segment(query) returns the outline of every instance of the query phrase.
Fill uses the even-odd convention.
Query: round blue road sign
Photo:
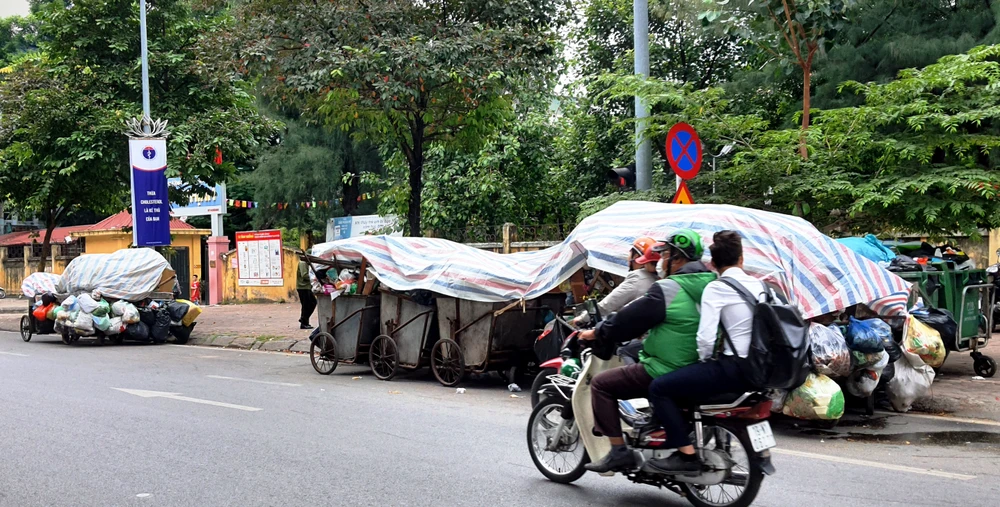
[[[699,172],[702,161],[702,149],[700,139],[693,127],[685,123],[678,123],[671,128],[666,139],[666,151],[669,165],[679,177],[685,180],[694,178]]]

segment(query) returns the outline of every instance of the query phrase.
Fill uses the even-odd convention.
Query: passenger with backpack
[[[678,449],[670,457],[650,461],[650,466],[665,473],[698,473],[702,465],[688,436],[689,432],[679,406],[693,406],[700,400],[728,393],[740,393],[779,385],[800,384],[809,370],[807,327],[794,307],[775,302],[773,293],[761,282],[743,271],[743,252],[741,235],[734,231],[721,231],[714,234],[710,250],[713,264],[721,277],[706,286],[702,295],[700,322],[697,335],[699,362],[657,377],[650,385],[649,399],[658,420],[666,431],[665,447]]]

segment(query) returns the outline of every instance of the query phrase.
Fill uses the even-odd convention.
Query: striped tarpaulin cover
[[[86,254],[73,259],[64,271],[59,288],[61,293],[76,294],[90,292],[95,289],[100,290],[104,296],[132,301],[139,301],[149,296],[158,286],[164,271],[170,268],[170,263],[159,253],[150,248],[122,249],[111,254]]]
[[[21,286],[21,291],[24,296],[30,298],[40,294],[48,293],[55,294],[61,278],[60,275],[43,272],[36,272],[23,279]]]
[[[627,257],[630,245],[636,237],[645,236],[661,239],[676,229],[690,228],[702,235],[706,248],[704,261],[709,261],[708,247],[714,232],[730,229],[740,232],[744,239],[745,268],[749,273],[776,284],[800,307],[807,319],[861,303],[871,303],[882,316],[903,313],[910,286],[906,281],[824,235],[807,221],[791,216],[726,205],[681,205],[627,201],[618,203],[586,219],[559,245],[542,251],[500,255],[440,239],[404,238],[382,236],[360,237],[316,245],[312,252],[316,256],[358,261],[365,256],[381,282],[396,290],[426,289],[449,296],[478,301],[504,301],[534,298],[556,287],[584,265],[622,276],[627,273]]]

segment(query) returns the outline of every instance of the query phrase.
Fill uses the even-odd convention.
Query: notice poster
[[[236,237],[238,280],[238,286],[284,286],[282,264],[281,230],[268,230],[266,231],[259,231],[237,232]]]

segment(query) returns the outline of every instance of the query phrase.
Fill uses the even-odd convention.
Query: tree
[[[853,9],[847,12],[848,20],[834,39],[834,44],[826,53],[821,71],[814,74],[815,90],[812,105],[822,109],[860,105],[863,101],[855,95],[840,93],[840,85],[846,81],[885,83],[895,79],[900,71],[907,68],[922,68],[947,55],[964,53],[976,46],[1000,43],[1000,8],[982,0],[863,0]]]
[[[408,193],[407,222],[410,235],[420,235],[424,167],[427,147],[436,142],[477,141],[497,123],[498,117],[508,113],[520,94],[549,87],[557,61],[554,31],[567,11],[565,0],[486,0],[474,3],[455,0],[406,1],[400,0],[305,3],[294,0],[249,0],[238,15],[247,30],[238,38],[247,46],[240,52],[239,69],[266,76],[272,96],[296,94],[306,97],[305,114],[317,113],[331,125],[348,129],[379,144],[386,142],[398,147],[408,166]]]
[[[1000,145],[1000,111],[994,106],[1000,99],[1000,46],[977,47],[966,54],[948,56],[922,69],[901,71],[899,78],[886,84],[849,82],[842,86],[864,98],[862,106],[818,111],[807,139],[810,156],[807,161],[791,155],[799,135],[790,130],[758,131],[720,176],[734,183],[732,190],[752,187],[753,193],[742,195],[727,189],[732,202],[755,207],[768,206],[806,216],[827,232],[909,232],[942,236],[959,232],[975,235],[981,229],[1000,226],[1000,179],[994,170]]]
[[[856,4],[858,0],[747,0],[733,1],[703,0],[707,4],[712,5],[712,9],[701,14],[704,19],[711,21],[721,20],[733,29],[759,45],[784,63],[793,65],[799,68],[803,77],[800,154],[803,158],[807,158],[806,133],[810,125],[811,95],[811,79],[815,60],[820,51],[830,47],[837,33],[845,24],[847,11]]]
[[[33,50],[37,48],[37,30],[32,17],[12,16],[5,18],[0,18],[0,66],[8,65],[18,56]]]
[[[302,234],[312,235],[314,231],[324,231],[327,219],[336,214],[352,215],[359,211],[364,212],[374,209],[373,201],[359,201],[361,175],[381,172],[381,160],[376,149],[367,143],[354,141],[346,132],[336,130],[332,131],[293,116],[285,121],[286,128],[278,146],[262,154],[253,172],[246,179],[254,188],[254,199],[265,206],[253,211],[255,227],[262,228],[282,227],[299,229]],[[330,203],[316,208],[299,207],[298,203],[315,201]],[[291,203],[292,207],[279,209],[273,203]]]
[[[122,209],[128,190],[128,163],[124,119],[139,115],[141,101],[137,5],[130,0],[75,0],[69,8],[58,2],[39,2],[36,11],[42,54],[16,65],[0,80],[0,184],[14,208],[31,212],[46,219],[46,239],[68,211],[83,208],[106,210]],[[170,121],[168,172],[190,184],[213,185],[235,173],[236,163],[252,159],[261,143],[274,132],[275,124],[258,114],[245,84],[225,74],[210,71],[196,60],[193,46],[219,24],[220,14],[193,10],[185,0],[158,0],[148,14],[152,114]],[[215,164],[216,149],[223,151],[226,162]],[[50,247],[45,239],[42,266],[46,263]]]

